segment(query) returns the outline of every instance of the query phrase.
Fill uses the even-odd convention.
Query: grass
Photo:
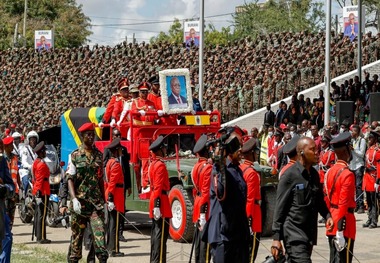
[[[14,263],[42,263],[40,262],[47,263],[62,263],[66,262],[66,254],[58,252],[53,252],[43,248],[35,247],[30,247],[23,244],[13,244],[12,249],[11,262]]]

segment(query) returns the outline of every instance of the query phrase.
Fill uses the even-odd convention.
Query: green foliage
[[[183,42],[183,29],[182,24],[176,17],[171,26],[170,26],[168,34],[165,34],[167,33],[161,31],[157,37],[152,37],[150,40],[151,43],[166,42],[168,42],[174,44],[179,44]]]
[[[54,43],[56,48],[69,47],[77,47],[82,45],[87,41],[87,37],[91,34],[90,27],[90,19],[83,14],[81,5],[77,5],[75,0],[28,0],[28,4],[26,30],[26,47],[34,47],[34,30],[53,30],[55,41]],[[13,39],[15,26],[18,22],[18,46],[22,46],[24,41],[22,38],[24,13],[24,4],[25,0],[0,0],[0,49],[4,49],[13,46]]]

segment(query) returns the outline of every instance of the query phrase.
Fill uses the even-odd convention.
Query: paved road
[[[126,243],[121,243],[121,251],[127,254],[122,258],[110,258],[109,262],[113,263],[122,262],[144,263],[149,262],[150,246],[150,222],[146,213],[129,212],[127,218],[129,222],[125,227],[125,235],[128,240]],[[366,214],[357,215],[357,237],[354,251],[357,259],[352,262],[371,263],[376,263],[380,262],[380,250],[378,249],[380,240],[380,228],[376,229],[363,229],[362,225],[366,220]],[[52,244],[42,245],[47,249],[53,251],[59,251],[66,253],[69,243],[71,233],[70,229],[60,228],[51,228],[47,227],[47,237],[52,240]],[[177,243],[169,239],[168,242],[168,249],[167,262],[188,262],[191,248],[191,244]],[[14,243],[21,243],[30,246],[42,246],[31,240],[31,232],[32,228],[30,224],[24,224],[16,217],[13,230],[14,236]],[[327,241],[324,232],[324,226],[320,223],[319,228],[318,246],[314,247],[313,258],[313,262],[318,263],[324,263],[328,262],[329,253]],[[262,242],[260,246],[256,262],[261,263],[269,253],[267,249],[271,246],[271,238],[262,238]],[[84,256],[88,252],[84,250]]]

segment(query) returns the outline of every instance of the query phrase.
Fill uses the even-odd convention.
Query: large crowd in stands
[[[122,76],[127,76],[130,82],[137,84],[148,79],[160,70],[178,68],[189,68],[192,83],[198,83],[198,48],[167,43],[149,44],[143,42],[138,44],[122,43],[114,47],[93,45],[92,49],[88,46],[76,48],[55,49],[39,52],[32,49],[12,49],[0,51],[0,94],[2,98],[2,105],[0,112],[2,123],[6,126],[16,124],[18,129],[25,131],[33,129],[40,130],[59,125],[61,116],[66,110],[77,107],[106,106],[112,94],[117,92],[117,82]],[[297,90],[303,90],[323,82],[324,75],[325,33],[301,33],[276,33],[259,36],[255,39],[245,38],[225,46],[206,46],[204,55],[205,85],[203,97],[203,110],[219,109],[222,113],[223,121],[228,121],[291,95]],[[357,56],[356,42],[352,42],[340,34],[332,37],[331,50],[331,68],[332,78],[356,68]],[[371,80],[367,80],[361,85],[356,79],[348,81],[340,87],[333,86],[333,98],[353,100],[360,104],[357,118],[361,120],[366,115],[367,95],[371,88],[379,92],[379,83],[375,75]],[[308,115],[312,120],[319,110],[317,104],[306,97],[303,108],[295,104],[290,105],[288,122],[298,123]],[[363,65],[380,59],[380,34],[373,36],[369,33],[363,37]],[[374,84],[368,85],[369,81]]]

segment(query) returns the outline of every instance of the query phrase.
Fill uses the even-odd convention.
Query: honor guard
[[[368,147],[365,158],[365,172],[363,180],[363,189],[366,193],[368,208],[368,218],[367,222],[362,227],[368,227],[372,229],[377,227],[378,217],[378,213],[377,194],[379,189],[380,179],[380,149],[378,140],[380,136],[380,133],[376,131],[370,131],[368,138]]]
[[[334,228],[330,231],[326,230],[326,235],[328,236],[330,249],[330,262],[352,262],[354,242],[356,233],[356,222],[354,212],[356,206],[355,197],[355,174],[349,170],[348,164],[352,157],[350,145],[351,135],[349,132],[344,132],[340,134],[330,142],[334,149],[337,159],[336,163],[329,169],[325,175],[325,186],[326,202],[334,222]]]
[[[336,156],[330,144],[330,142],[332,139],[331,135],[327,133],[326,133],[322,136],[321,141],[321,149],[319,161],[319,170],[320,182],[323,186],[324,182],[324,177],[327,170],[331,168],[336,161]]]
[[[151,85],[151,90],[148,95],[148,100],[152,101],[154,104],[156,110],[162,110],[162,102],[160,92],[160,85],[159,80],[157,76],[152,76],[148,81]]]
[[[195,250],[195,262],[202,263],[206,262],[210,262],[209,245],[205,242],[201,240],[205,224],[209,217],[210,197],[210,189],[212,166],[208,161],[208,148],[206,147],[207,139],[207,135],[202,135],[198,140],[195,145],[193,151],[197,156],[199,158],[193,169],[191,174],[194,187],[194,199],[193,222],[196,228],[193,243]]]
[[[118,83],[118,87],[120,94],[120,95],[119,99],[115,101],[114,108],[112,112],[112,119],[109,126],[113,127],[117,124],[120,125],[123,120],[122,120],[121,116],[124,108],[130,108],[130,101],[129,92],[128,85],[129,87],[129,82],[127,78],[122,78]]]
[[[38,243],[44,244],[52,242],[48,239],[46,239],[46,222],[45,224],[48,208],[47,210],[50,193],[50,189],[49,180],[50,172],[49,168],[43,159],[46,157],[46,150],[43,140],[33,149],[37,157],[33,163],[32,168],[32,174],[34,175],[33,190],[33,194],[35,198],[36,203],[35,222],[34,224],[35,234]]]
[[[120,138],[116,138],[109,144],[105,148],[111,152],[111,157],[108,161],[105,170],[107,182],[107,187],[105,193],[107,200],[107,205],[109,213],[108,227],[107,236],[107,248],[110,253],[110,257],[120,257],[124,256],[124,253],[120,252],[119,241],[119,227],[122,227],[119,222],[120,222],[120,217],[124,216],[125,210],[124,183],[124,177],[122,167],[119,161],[121,150]]]
[[[283,147],[283,153],[287,156],[289,160],[287,164],[281,168],[279,175],[279,179],[284,174],[286,170],[294,164],[295,164],[298,158],[297,152],[296,149],[297,143],[300,138],[300,136],[296,135],[294,135],[292,139]]]
[[[257,256],[262,229],[262,219],[261,208],[260,175],[254,168],[252,163],[259,161],[260,150],[257,146],[257,139],[252,138],[243,144],[241,152],[244,158],[244,162],[240,166],[243,173],[243,177],[247,185],[247,196],[246,211],[251,234],[250,251],[250,258],[249,262],[254,262]]]
[[[148,169],[148,174],[151,185],[151,191],[149,207],[149,216],[152,220],[151,243],[151,247],[150,262],[158,263],[162,263],[166,262],[166,255],[167,247],[166,245],[169,233],[169,219],[172,218],[172,214],[168,196],[168,192],[170,189],[170,185],[168,171],[164,162],[162,161],[166,154],[166,147],[163,136],[159,136],[150,146],[149,149],[151,152],[151,162]]]

